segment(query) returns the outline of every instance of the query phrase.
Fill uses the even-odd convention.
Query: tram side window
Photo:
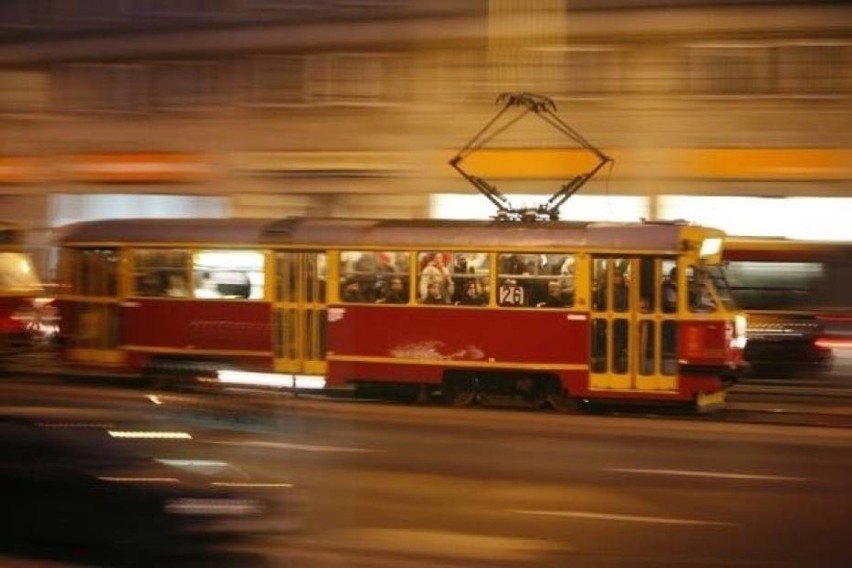
[[[640,304],[639,308],[642,313],[651,313],[657,310],[658,286],[656,286],[655,261],[653,258],[641,258],[639,265],[639,292]]]
[[[143,249],[134,251],[134,281],[136,295],[144,297],[190,297],[189,278],[190,254],[188,250],[180,249]]]
[[[594,311],[611,311],[623,313],[630,309],[630,285],[634,278],[631,272],[631,261],[623,258],[595,258],[593,263],[592,278],[592,306]]]
[[[408,303],[409,295],[409,268],[410,256],[409,252],[387,251],[378,252],[372,251],[342,251],[340,255],[340,300],[349,303],[377,303],[400,304]]]
[[[192,294],[195,298],[260,300],[264,298],[265,281],[264,258],[263,252],[255,250],[223,250],[212,249],[195,251],[192,257],[192,271],[194,279],[194,289]]]
[[[498,255],[499,270],[498,275],[498,304],[503,307],[526,307],[559,308],[574,306],[575,284],[575,277],[574,273],[575,259],[574,255],[564,254],[538,253],[512,254],[506,253]]]
[[[662,261],[661,266],[661,274],[662,279],[660,284],[662,311],[665,313],[673,313],[677,312],[678,306],[678,282],[676,261],[667,259]]]
[[[450,300],[452,304],[462,306],[480,306],[489,304],[490,292],[490,271],[489,254],[482,252],[453,252],[451,256],[450,270],[451,276],[451,291]]]

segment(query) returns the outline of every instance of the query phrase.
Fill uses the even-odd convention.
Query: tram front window
[[[728,285],[720,266],[695,266],[689,268],[687,274],[689,307],[692,312],[704,313],[717,311],[721,305],[726,310],[736,309]]]
[[[705,266],[705,270],[709,279],[710,284],[713,288],[716,295],[719,299],[724,309],[730,311],[734,311],[738,309],[737,301],[734,298],[723,267],[720,265]]]

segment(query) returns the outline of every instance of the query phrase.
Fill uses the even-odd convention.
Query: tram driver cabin
[[[62,325],[66,359],[76,365],[146,371],[178,369],[237,370],[286,377],[322,377],[328,387],[391,387],[415,394],[439,395],[455,405],[513,395],[531,404],[571,408],[579,401],[673,402],[708,407],[718,406],[743,366],[745,320],[730,298],[720,264],[724,235],[717,230],[678,223],[604,223],[473,221],[408,221],[286,218],[280,219],[105,220],[69,225],[61,235]]]

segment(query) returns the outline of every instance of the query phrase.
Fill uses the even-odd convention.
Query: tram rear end
[[[41,331],[42,314],[45,307],[43,298],[44,290],[35,269],[31,258],[22,248],[22,234],[17,226],[3,223],[0,227],[0,354],[4,357],[30,349]]]

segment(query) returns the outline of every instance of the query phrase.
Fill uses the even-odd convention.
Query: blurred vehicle
[[[198,456],[189,433],[145,428],[115,413],[65,408],[6,408],[0,411],[0,471],[7,521],[0,537],[3,553],[33,556],[62,556],[69,551],[81,561],[136,564],[141,559],[208,552],[250,536],[298,529],[302,510],[291,484],[253,481],[245,472],[224,461]]]
[[[748,314],[746,357],[755,375],[808,376],[830,372],[844,366],[852,351],[852,243],[808,242],[783,239],[730,238],[725,251],[726,273],[731,291],[739,304]]]
[[[35,270],[30,256],[24,252],[22,245],[22,234],[20,228],[14,223],[0,222],[0,356],[19,352],[30,348],[42,332],[40,325],[43,308],[50,300],[44,297],[44,289]]]

